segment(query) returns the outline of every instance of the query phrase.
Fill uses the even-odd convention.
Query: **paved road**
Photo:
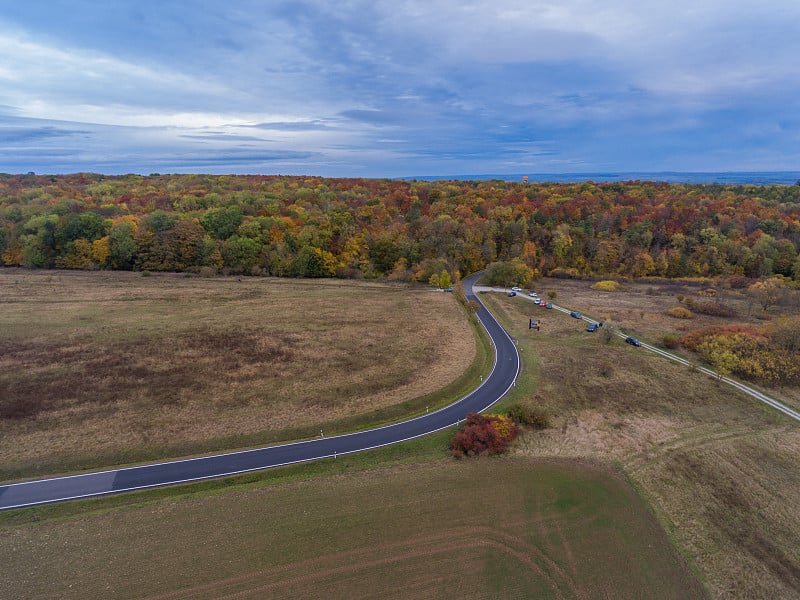
[[[515,344],[484,306],[476,314],[492,339],[496,352],[495,363],[491,373],[475,391],[447,407],[414,419],[375,429],[340,436],[322,437],[308,441],[238,452],[55,478],[45,479],[0,486],[0,510],[80,498],[103,495],[230,475],[300,462],[314,460],[371,449],[419,437],[458,424],[469,412],[482,412],[506,394],[513,384],[519,372],[520,360]],[[480,301],[471,288],[480,275],[473,275],[463,280],[467,299]]]

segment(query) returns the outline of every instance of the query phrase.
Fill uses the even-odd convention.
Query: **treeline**
[[[511,262],[535,275],[575,276],[596,275],[683,277],[704,276],[785,277],[800,280],[800,186],[763,186],[684,185],[634,181],[625,183],[527,184],[497,181],[411,181],[275,176],[140,175],[112,176],[79,174],[62,176],[0,175],[0,253],[3,265],[48,268],[149,270],[315,277],[379,277],[425,281],[444,272],[454,277],[479,270],[494,262]]]

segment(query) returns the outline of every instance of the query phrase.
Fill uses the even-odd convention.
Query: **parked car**
[[[598,324],[596,323],[592,323],[587,327],[587,331],[590,332],[595,332],[598,328]]]
[[[639,347],[642,345],[640,341],[635,338],[631,337],[627,337],[625,341],[627,343],[637,347]]]
[[[553,307],[552,303],[549,303],[549,302],[545,304],[545,308],[548,309],[552,309]]]
[[[543,307],[547,305],[546,301],[542,300],[540,301],[539,302],[539,306],[541,306]]]
[[[523,290],[519,287],[515,286],[513,288],[512,286],[512,291],[517,292],[519,292]]]
[[[531,292],[530,291],[529,296],[533,298],[538,298],[538,296],[536,292]]]
[[[514,291],[511,291],[507,292],[507,294],[509,297],[513,297],[516,296],[516,292]]]
[[[454,292],[454,288],[450,287],[444,289],[444,292],[450,292],[450,293]]]
[[[572,311],[570,314],[570,316],[577,319],[581,319],[582,317],[581,313],[580,313],[576,311]]]

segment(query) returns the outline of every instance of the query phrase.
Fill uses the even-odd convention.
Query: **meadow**
[[[456,461],[442,458],[428,462],[333,475],[275,485],[236,489],[222,494],[185,497],[36,525],[6,528],[0,538],[0,592],[5,597],[120,598],[182,599],[187,598],[436,598],[466,596],[477,598],[704,598],[704,593],[647,508],[618,473],[606,466],[576,461],[515,459]]]
[[[223,277],[205,278],[171,274],[144,275],[122,272],[37,271],[0,268],[0,477],[5,479],[291,440],[382,423],[437,406],[469,388],[480,367],[474,330],[454,295],[402,284]]]
[[[6,597],[31,589],[34,595],[73,597],[386,597],[446,597],[461,594],[490,598],[631,598],[794,598],[800,588],[800,514],[796,506],[800,428],[780,414],[693,369],[677,365],[615,339],[608,344],[566,314],[535,307],[527,298],[482,294],[518,343],[525,365],[516,386],[497,410],[519,401],[547,408],[553,426],[542,431],[524,430],[510,457],[456,461],[446,457],[450,431],[373,452],[239,477],[80,502],[6,512],[0,516],[0,552],[13,558],[2,565]],[[557,302],[653,341],[686,325],[663,315],[688,290],[648,284],[626,284],[622,292],[602,293],[588,289],[591,282],[543,280],[536,287],[556,292]],[[543,319],[541,332],[527,329],[530,317]],[[796,390],[781,389],[783,399],[795,399]],[[296,306],[314,298],[297,295]],[[429,297],[449,299],[450,295],[429,293]]]
[[[605,344],[597,333],[586,333],[586,324],[558,311],[546,311],[523,299],[485,294],[500,319],[518,341],[527,365],[511,400],[530,401],[549,410],[553,427],[545,431],[525,432],[515,447],[518,454],[525,457],[589,459],[617,465],[655,511],[670,536],[716,598],[796,598],[800,587],[800,512],[796,502],[800,479],[796,458],[800,452],[800,426],[780,414],[697,371],[670,362],[617,339]],[[598,319],[609,319],[620,329],[657,343],[663,334],[679,330],[686,324],[664,316],[664,312],[677,304],[675,294],[689,294],[690,290],[642,283],[628,284],[620,292],[604,293],[589,289],[590,281],[545,280],[536,287],[556,292],[556,303]],[[768,391],[796,405],[798,389],[784,388]],[[527,330],[529,317],[542,318],[542,331]]]

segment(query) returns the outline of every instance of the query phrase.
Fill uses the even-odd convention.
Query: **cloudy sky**
[[[0,171],[50,173],[89,171],[107,173],[265,173],[385,177],[501,173],[566,173],[570,172],[800,170],[800,2],[793,0],[230,0],[0,0]]]

